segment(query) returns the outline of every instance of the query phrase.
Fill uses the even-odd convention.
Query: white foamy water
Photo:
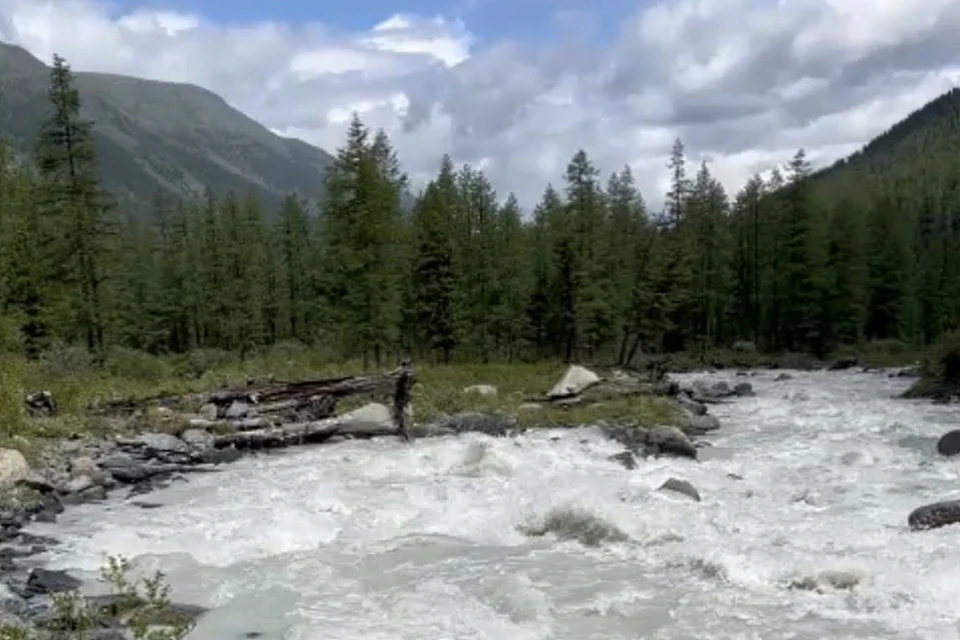
[[[473,436],[418,441],[405,446],[392,439],[321,446],[244,460],[137,499],[164,504],[148,510],[121,501],[71,508],[56,525],[34,525],[31,530],[63,539],[49,560],[52,566],[95,572],[108,552],[137,558],[137,567],[167,571],[177,600],[216,607],[189,637],[206,640],[231,640],[258,631],[267,640],[385,640],[694,639],[831,640],[874,638],[949,640],[960,638],[960,530],[954,527],[919,533],[907,529],[907,514],[922,503],[960,496],[960,463],[935,457],[936,437],[960,424],[960,408],[890,399],[910,382],[875,374],[791,372],[795,379],[777,383],[772,371],[749,379],[759,395],[710,409],[724,422],[699,461],[650,459],[631,472],[606,459],[621,448],[592,429],[542,431],[510,440]],[[551,537],[527,538],[517,530],[556,507],[586,510],[629,535],[630,541],[591,547]],[[832,570],[854,574],[860,583],[852,589],[790,590],[790,581]],[[703,502],[655,490],[670,476],[689,480],[700,490]],[[707,379],[743,380],[720,374]]]

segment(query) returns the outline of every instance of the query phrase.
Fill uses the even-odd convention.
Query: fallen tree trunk
[[[240,449],[280,448],[300,444],[307,444],[323,442],[335,436],[354,438],[369,438],[381,436],[398,435],[405,436],[396,425],[376,425],[357,423],[337,417],[312,422],[294,423],[246,431],[239,431],[215,436],[214,443],[215,448],[233,447]]]
[[[289,382],[271,382],[239,388],[217,390],[206,393],[195,393],[179,395],[165,394],[142,399],[126,399],[101,402],[89,407],[92,413],[120,416],[133,414],[149,407],[168,407],[176,405],[189,405],[197,408],[208,403],[216,404],[218,416],[223,416],[232,403],[239,402],[255,407],[258,415],[274,414],[288,418],[303,410],[308,410],[313,420],[333,416],[337,400],[353,395],[370,394],[391,395],[402,377],[412,375],[409,370],[405,373],[399,369],[391,373],[319,378]]]

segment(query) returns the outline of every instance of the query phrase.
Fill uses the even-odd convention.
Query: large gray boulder
[[[15,449],[2,448],[0,451],[0,489],[7,489],[26,479],[30,472],[29,466],[25,458],[21,452]]]

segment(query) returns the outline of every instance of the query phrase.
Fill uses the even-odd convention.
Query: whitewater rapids
[[[910,383],[881,373],[791,372],[792,380],[775,382],[775,371],[748,377],[758,395],[710,408],[724,423],[697,462],[674,459],[646,460],[632,472],[607,458],[622,449],[593,429],[536,431],[510,440],[480,436],[420,440],[404,447],[394,439],[347,442],[249,458],[137,499],[156,508],[143,508],[120,499],[70,508],[56,524],[32,524],[31,531],[61,539],[44,563],[93,579],[107,552],[135,558],[138,570],[164,569],[173,585],[175,600],[214,607],[189,637],[201,640],[230,640],[258,632],[263,640],[450,640],[723,639],[802,640],[885,639],[960,640],[960,529],[952,527],[920,533],[907,530],[906,514],[921,504],[960,496],[960,461],[937,458],[935,439],[960,423],[960,407],[891,399]],[[691,481],[703,502],[656,489],[670,476]],[[563,525],[579,518],[608,536],[582,544]],[[531,537],[522,532],[547,518],[558,535]],[[680,378],[743,381],[729,374]]]

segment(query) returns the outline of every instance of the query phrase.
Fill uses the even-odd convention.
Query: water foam
[[[758,396],[711,408],[724,424],[698,462],[670,459],[647,460],[631,473],[607,459],[620,448],[595,429],[535,431],[509,440],[475,435],[398,445],[395,441],[349,442],[242,460],[215,474],[198,475],[149,497],[166,505],[149,511],[119,501],[70,509],[57,525],[34,525],[38,533],[52,532],[65,541],[49,558],[51,565],[92,571],[101,565],[105,551],[137,557],[142,568],[164,567],[179,598],[222,608],[195,630],[194,638],[218,638],[254,630],[276,639],[365,638],[635,638],[640,631],[653,638],[909,638],[936,640],[959,638],[960,586],[953,569],[960,559],[955,530],[908,532],[905,517],[916,505],[960,494],[960,464],[933,456],[929,442],[956,423],[959,409],[891,399],[908,381],[848,372],[792,372],[793,380],[776,383],[774,372],[751,378]],[[624,539],[586,547],[569,534],[572,513],[595,528],[622,532]],[[656,491],[669,476],[690,480],[703,495],[700,504]],[[557,513],[551,535],[528,537],[522,527],[548,519]],[[805,579],[813,588],[791,588]]]

